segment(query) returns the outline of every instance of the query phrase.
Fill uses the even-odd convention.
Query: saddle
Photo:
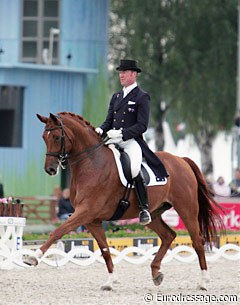
[[[130,165],[130,159],[126,152],[116,144],[111,144],[107,146],[112,150],[114,156],[118,171],[119,177],[121,181],[122,184],[126,187],[131,185],[132,188],[132,181]],[[146,186],[148,186],[165,185],[167,182],[167,178],[159,179],[159,178],[155,176],[154,172],[152,170],[145,161],[143,161],[141,167],[141,173],[144,179]]]
[[[127,153],[125,152],[120,148],[118,148],[120,153],[120,160],[122,167],[123,173],[128,183],[132,185],[133,184],[133,180],[131,174],[131,168],[130,159]],[[143,177],[146,184],[147,185],[148,185],[150,181],[150,177],[147,171],[143,165],[142,163],[141,167],[141,171],[140,169],[141,174]]]
[[[112,150],[114,155],[116,164],[118,169],[119,176],[122,183],[125,187],[125,192],[124,197],[120,201],[117,209],[109,221],[112,221],[120,219],[130,205],[128,200],[130,195],[131,190],[134,186],[133,185],[133,180],[131,174],[130,159],[128,155],[119,145],[115,144],[111,144],[107,146]],[[161,180],[157,179],[155,175],[149,166],[144,161],[141,166],[141,173],[147,186],[154,185],[163,185],[167,183],[167,179],[165,178]]]

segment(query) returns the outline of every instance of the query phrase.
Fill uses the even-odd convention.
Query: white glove
[[[98,126],[95,130],[98,134],[102,135],[103,134],[103,130],[99,127]]]
[[[107,134],[109,138],[114,139],[118,138],[122,138],[123,134],[122,136],[122,130],[118,130],[112,129],[108,131]]]

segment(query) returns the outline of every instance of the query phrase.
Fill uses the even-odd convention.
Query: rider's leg
[[[125,141],[121,141],[120,145],[128,155],[130,159],[131,167],[131,172],[134,183],[135,189],[137,196],[139,204],[140,210],[139,219],[140,217],[140,224],[145,225],[151,222],[151,217],[149,212],[148,203],[147,190],[142,176],[140,173],[142,158],[142,152],[141,148],[137,142],[133,139],[132,139]]]
[[[139,217],[140,219],[140,224],[145,225],[149,224],[151,221],[151,217],[149,211],[148,202],[147,189],[143,178],[140,171],[140,173],[133,179],[134,185],[138,199],[141,212],[140,210],[140,214]]]

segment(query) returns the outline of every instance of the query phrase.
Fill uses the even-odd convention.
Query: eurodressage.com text
[[[232,303],[237,304],[238,302],[238,296],[236,295],[230,295],[228,294],[224,295],[196,294],[182,294],[182,293],[170,295],[166,295],[158,293],[156,295],[151,293],[146,293],[144,296],[144,301],[147,303],[151,303],[152,301],[157,302],[168,302],[172,303],[179,302],[196,302],[208,304],[214,302]]]

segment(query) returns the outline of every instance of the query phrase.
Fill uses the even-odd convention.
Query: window
[[[23,96],[24,88],[15,86],[7,86],[1,85],[0,88],[0,131],[1,129],[0,136],[0,147],[22,147],[22,137],[23,115]]]
[[[26,63],[51,64],[59,64],[59,18],[60,0],[22,0],[22,33],[21,56],[21,61]]]

